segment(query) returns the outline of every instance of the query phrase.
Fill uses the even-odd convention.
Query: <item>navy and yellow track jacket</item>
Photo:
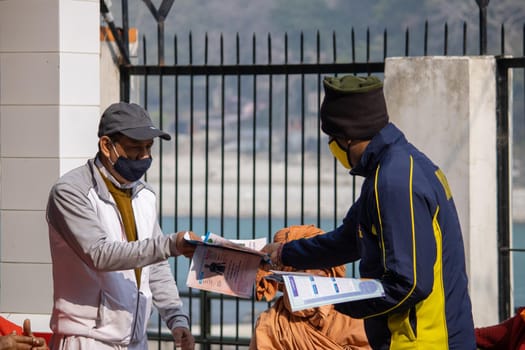
[[[299,269],[320,268],[339,265],[360,259],[359,268],[361,277],[380,279],[385,290],[385,297],[337,304],[336,309],[355,318],[364,318],[366,331],[371,346],[375,349],[441,349],[470,350],[476,348],[472,315],[465,264],[464,248],[461,230],[455,206],[446,178],[442,171],[410,143],[396,126],[389,122],[370,142],[356,167],[350,173],[365,177],[359,198],[351,207],[341,226],[331,232],[308,239],[293,241],[285,245],[282,252],[282,263]]]

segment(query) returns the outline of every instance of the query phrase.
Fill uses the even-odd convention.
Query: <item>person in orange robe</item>
[[[284,292],[269,309],[259,315],[250,344],[249,350],[289,350],[296,349],[357,350],[371,349],[365,333],[363,321],[359,319],[354,319],[335,310],[333,304],[292,312],[287,296],[282,284],[264,278],[269,272],[261,268],[258,272],[256,280],[256,299],[269,301],[273,300],[278,291]],[[299,225],[285,228],[277,232],[274,237],[274,242],[287,242],[295,239],[312,237],[324,232],[313,225]],[[344,265],[322,270],[301,270],[307,272],[323,276],[338,277],[345,277],[346,267]],[[282,267],[283,271],[294,271],[288,267]]]

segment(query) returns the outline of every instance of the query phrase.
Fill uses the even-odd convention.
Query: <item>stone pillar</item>
[[[444,172],[448,179],[458,211],[463,232],[475,326],[498,324],[497,244],[496,111],[495,57],[478,57],[420,57],[387,59],[385,67],[385,93],[391,120],[404,131],[409,141],[430,157]]]
[[[97,145],[96,132],[100,113],[99,74],[99,30],[100,20],[98,0],[1,0],[0,5],[0,254],[0,311],[2,315],[20,324],[25,316],[32,320],[34,330],[49,330],[49,316],[52,305],[52,285],[51,266],[45,210],[49,189],[59,176],[74,167],[82,164],[96,153]]]

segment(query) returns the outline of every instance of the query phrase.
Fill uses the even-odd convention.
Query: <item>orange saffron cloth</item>
[[[278,291],[284,292],[269,309],[261,313],[258,317],[250,345],[249,350],[290,350],[294,349],[363,350],[371,349],[365,333],[363,321],[359,319],[355,319],[336,311],[333,304],[292,312],[284,287],[275,281],[263,278],[270,273],[259,268],[256,280],[256,299],[269,301],[273,300]],[[285,228],[276,233],[274,237],[274,242],[286,242],[297,239],[313,237],[324,232],[313,225],[297,225]],[[303,270],[303,271],[331,277],[344,277],[346,269],[344,265],[324,270]],[[284,267],[283,271],[295,271],[289,267]]]

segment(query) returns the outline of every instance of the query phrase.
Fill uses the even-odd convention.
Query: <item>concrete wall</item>
[[[463,231],[474,316],[476,325],[485,325],[498,323],[497,248],[496,162],[496,102],[495,59],[491,57],[419,57],[415,58],[397,58],[387,59],[385,69],[385,93],[391,118],[405,133],[409,141],[429,156],[446,173],[455,201]]]
[[[46,330],[52,303],[52,288],[51,267],[45,211],[48,191],[58,177],[68,170],[82,163],[96,152],[96,134],[85,130],[96,130],[99,117],[100,90],[99,75],[99,0],[1,0],[0,5],[0,249],[0,311],[15,321],[27,316],[31,318],[35,330]]]

